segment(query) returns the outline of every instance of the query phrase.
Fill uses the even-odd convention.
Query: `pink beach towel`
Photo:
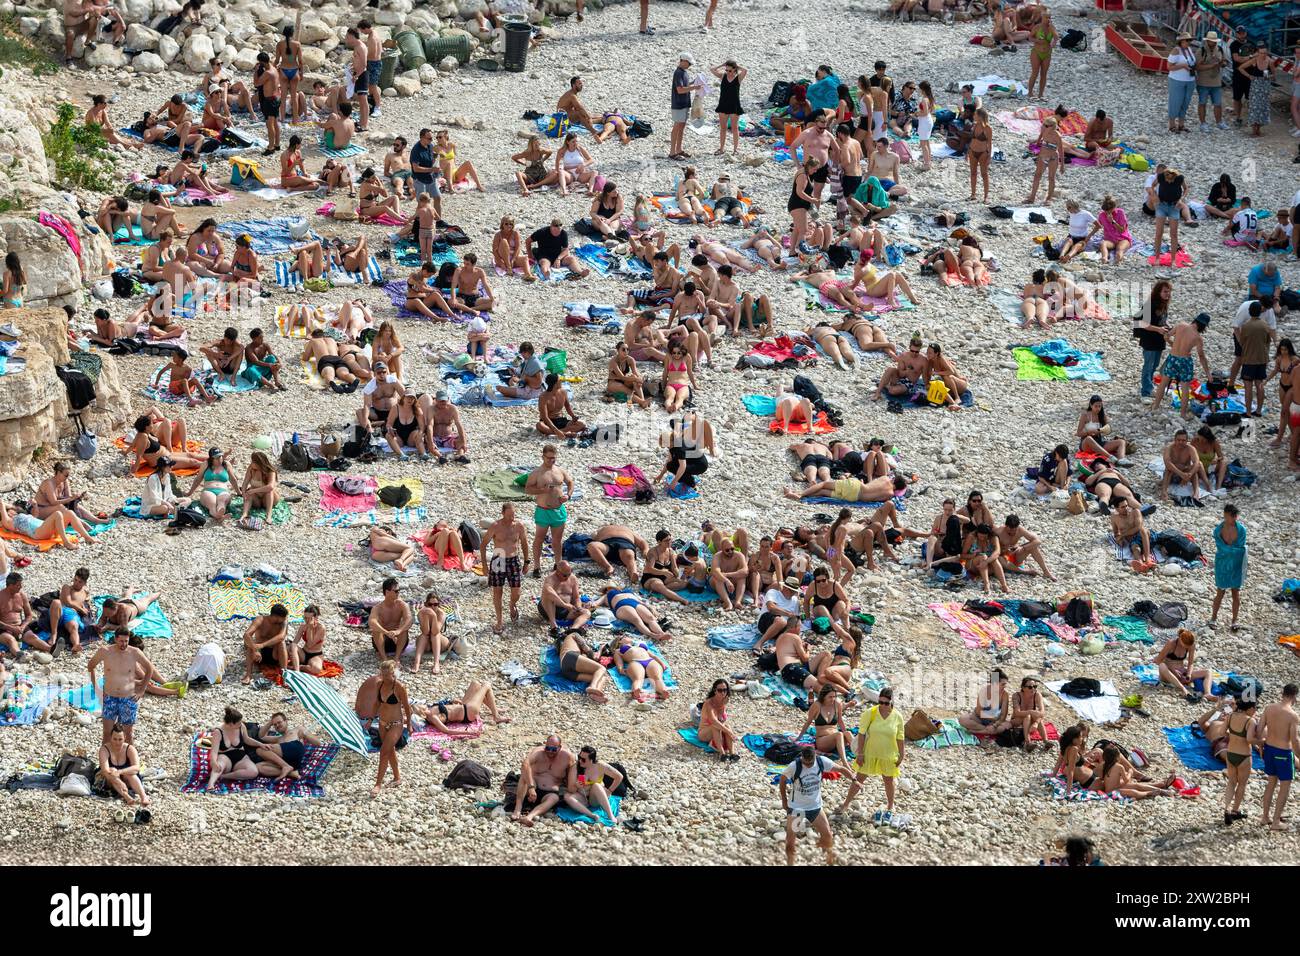
[[[370,477],[366,478],[368,493],[360,495],[345,495],[336,491],[333,486],[333,475],[322,475],[317,479],[321,493],[321,508],[326,511],[340,511],[352,513],[368,511],[375,508],[378,500],[375,491],[377,484],[376,480]]]
[[[945,623],[958,632],[967,648],[972,649],[987,648],[991,645],[1000,649],[1018,647],[1018,642],[1006,632],[1001,622],[995,618],[987,620],[964,610],[959,603],[932,603],[927,606]]]
[[[600,479],[608,477],[619,477],[632,480],[632,483],[620,483],[612,481],[601,481],[605,496],[613,499],[629,500],[634,498],[638,489],[651,487],[650,483],[640,468],[632,464],[628,464],[617,468],[603,467],[591,467],[590,471]]]

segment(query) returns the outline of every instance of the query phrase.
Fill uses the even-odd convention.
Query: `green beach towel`
[[[1044,362],[1028,348],[1021,347],[1013,349],[1013,356],[1017,364],[1016,379],[1022,381],[1062,381],[1067,379],[1066,369],[1060,366],[1050,366]]]

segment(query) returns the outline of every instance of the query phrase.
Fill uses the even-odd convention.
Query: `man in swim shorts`
[[[1295,683],[1288,683],[1282,689],[1282,700],[1264,708],[1257,732],[1264,742],[1263,755],[1267,782],[1263,797],[1263,809],[1262,824],[1273,830],[1284,830],[1283,814],[1294,774],[1295,753],[1300,752],[1300,735],[1297,730],[1300,720],[1294,708],[1300,689]]]
[[[398,580],[390,577],[382,583],[382,600],[372,608],[368,620],[368,626],[374,647],[381,662],[392,656],[398,663],[409,641],[409,635],[413,622],[413,615],[409,604],[401,599]]]
[[[496,620],[493,633],[501,634],[503,630],[503,589],[508,585],[511,590],[511,604],[510,609],[512,622],[518,620],[518,604],[523,572],[526,568],[527,531],[522,522],[516,518],[513,505],[508,502],[502,505],[500,518],[490,526],[482,536],[480,548],[480,567],[488,567],[488,583],[491,590]],[[488,548],[492,548],[492,558],[488,558]],[[555,556],[561,557],[558,549]]]
[[[138,715],[138,702],[144,695],[148,680],[146,676],[154,672],[154,667],[142,651],[130,645],[130,631],[121,627],[113,633],[112,643],[101,647],[90,659],[87,665],[91,687],[97,684],[96,670],[100,663],[104,665],[102,727],[102,745],[107,746],[114,724],[120,724],[125,728],[127,744],[133,743],[134,726]]]
[[[540,564],[542,546],[549,532],[551,538],[553,553],[556,558],[561,557],[564,532],[568,519],[566,504],[572,497],[574,486],[572,477],[557,465],[558,449],[549,443],[542,447],[542,466],[530,474],[524,488],[525,492],[534,498],[535,506],[534,519],[536,530],[532,551],[533,577],[540,577]]]

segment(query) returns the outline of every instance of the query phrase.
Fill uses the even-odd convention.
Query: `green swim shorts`
[[[535,507],[534,522],[539,527],[558,527],[567,524],[568,518],[566,504],[562,504],[556,509],[547,509],[539,507]]]

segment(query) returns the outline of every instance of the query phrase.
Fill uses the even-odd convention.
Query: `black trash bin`
[[[505,46],[503,62],[505,69],[515,72],[521,72],[525,69],[527,53],[531,37],[531,26],[525,18],[508,19],[505,24]]]

